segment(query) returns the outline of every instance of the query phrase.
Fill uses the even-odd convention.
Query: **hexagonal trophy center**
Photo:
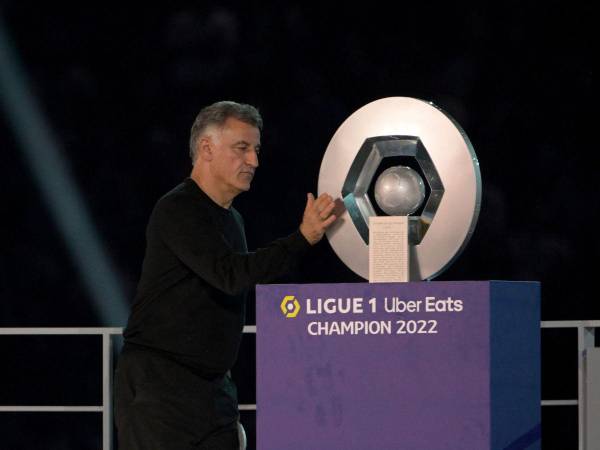
[[[343,201],[354,224],[364,242],[368,245],[369,241],[368,221],[370,216],[387,215],[377,204],[374,200],[374,186],[378,175],[386,169],[395,165],[406,166],[417,172],[424,179],[427,186],[423,204],[409,216],[409,244],[418,245],[426,234],[440,203],[444,193],[444,188],[440,177],[427,150],[419,138],[414,136],[379,136],[367,138],[357,153],[346,177],[342,189]]]

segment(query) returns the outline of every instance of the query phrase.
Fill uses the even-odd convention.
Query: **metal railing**
[[[102,404],[89,406],[68,406],[64,405],[54,406],[34,406],[0,405],[0,412],[102,412],[102,450],[112,450],[113,412],[112,398],[113,382],[113,337],[122,335],[123,328],[66,328],[43,328],[0,328],[0,336],[5,335],[102,335]],[[238,406],[240,410],[256,410],[256,404],[242,404]],[[256,333],[256,326],[244,326],[244,333]]]
[[[577,399],[555,400],[542,400],[542,406],[561,406],[578,405],[578,450],[585,450],[586,421],[585,386],[586,377],[584,360],[586,350],[594,348],[595,344],[595,334],[596,328],[600,328],[600,320],[582,321],[541,321],[541,329],[555,328],[556,329],[577,328],[577,344],[578,386],[578,392]]]
[[[0,336],[5,335],[102,335],[102,404],[90,406],[10,406],[0,405],[0,412],[101,412],[103,417],[102,424],[102,450],[111,450],[113,437],[112,409],[113,357],[113,337],[122,335],[122,328],[0,328]],[[541,406],[555,406],[578,405],[578,422],[579,450],[584,450],[585,422],[585,376],[584,356],[586,350],[595,347],[595,330],[600,327],[600,320],[592,321],[541,321],[541,328],[576,328],[578,335],[578,399],[552,400],[541,400]],[[256,404],[239,404],[239,410],[252,411],[256,410]],[[256,326],[244,326],[244,333],[256,334]]]
[[[112,391],[113,369],[112,365],[113,359],[113,337],[122,335],[122,328],[0,328],[0,335],[102,335],[102,404],[91,406],[14,406],[0,405],[0,412],[102,412],[102,450],[111,450],[112,444]]]

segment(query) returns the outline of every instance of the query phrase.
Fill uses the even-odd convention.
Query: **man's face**
[[[260,148],[260,132],[258,128],[233,118],[228,118],[223,127],[210,134],[213,147],[213,158],[210,165],[213,177],[218,189],[225,193],[236,195],[250,189],[250,185],[258,165],[258,155]]]

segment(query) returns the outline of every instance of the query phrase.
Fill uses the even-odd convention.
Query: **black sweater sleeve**
[[[176,195],[163,198],[157,205],[154,212],[154,219],[161,240],[185,266],[213,287],[229,295],[237,295],[259,283],[267,283],[287,273],[298,260],[298,256],[307,250],[310,245],[298,230],[289,236],[274,241],[267,246],[252,253],[241,253],[233,251],[224,238],[223,234],[215,224],[215,218],[208,215],[195,198],[185,195]]]

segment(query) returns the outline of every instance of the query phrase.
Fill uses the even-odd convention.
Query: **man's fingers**
[[[329,217],[329,216],[332,212],[335,206],[335,203],[332,201],[324,207],[324,208],[319,214],[322,219],[325,219]]]
[[[314,205],[317,209],[317,213],[323,211],[326,206],[331,202],[333,201],[330,195],[326,193],[323,193],[315,200]]]
[[[336,205],[331,196],[326,193],[319,195],[316,199],[312,193],[307,193],[307,202],[302,221],[300,227],[300,231],[312,246],[322,239],[326,229],[337,219],[338,215],[334,213]]]
[[[327,219],[323,221],[322,225],[325,229],[329,227],[337,218],[335,215],[332,215],[327,218]]]

